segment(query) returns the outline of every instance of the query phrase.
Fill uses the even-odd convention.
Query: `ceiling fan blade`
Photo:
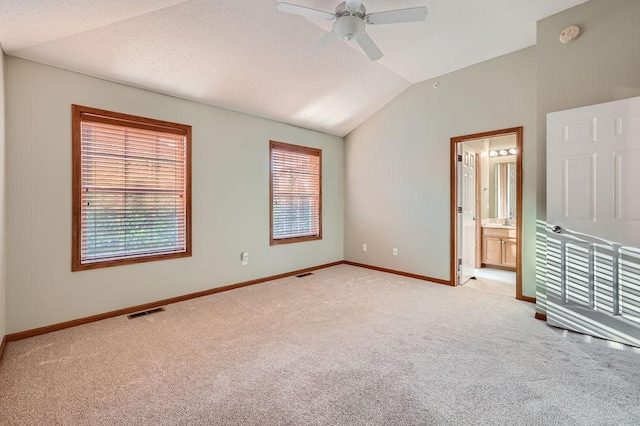
[[[374,61],[379,59],[383,57],[383,53],[382,53],[374,42],[366,32],[362,31],[358,36],[356,40],[360,46],[371,60]]]
[[[345,1],[346,5],[346,9],[352,11],[357,11],[359,10],[362,3],[362,0],[347,0]]]
[[[279,11],[298,15],[314,19],[327,20],[331,20],[335,19],[335,15],[331,13],[301,6],[283,2],[278,3],[278,9]]]
[[[315,55],[318,53],[334,39],[337,37],[333,30],[328,32],[321,38],[307,51],[307,55]]]
[[[366,17],[367,24],[376,25],[398,23],[423,21],[427,15],[427,8],[424,6],[420,7],[386,11],[368,14]]]

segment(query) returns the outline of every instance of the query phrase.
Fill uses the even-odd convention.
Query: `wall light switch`
[[[367,251],[367,244],[362,244],[362,251],[365,252]]]

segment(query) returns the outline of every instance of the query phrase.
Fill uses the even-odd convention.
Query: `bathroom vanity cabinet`
[[[515,270],[516,266],[517,252],[517,233],[515,227],[510,226],[498,227],[500,226],[486,227],[482,226],[482,262],[483,266],[496,266],[507,269]]]

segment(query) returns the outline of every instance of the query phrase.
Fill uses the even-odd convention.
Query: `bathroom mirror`
[[[515,219],[516,207],[516,171],[515,162],[508,162],[495,164],[495,204],[494,208],[496,213],[496,218],[501,219]]]

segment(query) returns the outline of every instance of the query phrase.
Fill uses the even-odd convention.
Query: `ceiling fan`
[[[378,12],[367,14],[361,0],[347,0],[336,7],[335,13],[331,13],[284,2],[279,2],[278,9],[283,12],[295,14],[310,18],[333,21],[333,28],[311,48],[310,53],[317,51],[323,47],[335,37],[348,41],[355,40],[371,60],[379,60],[383,54],[365,30],[367,25],[375,25],[423,21],[427,15],[427,10],[425,6],[405,9],[401,9]]]

